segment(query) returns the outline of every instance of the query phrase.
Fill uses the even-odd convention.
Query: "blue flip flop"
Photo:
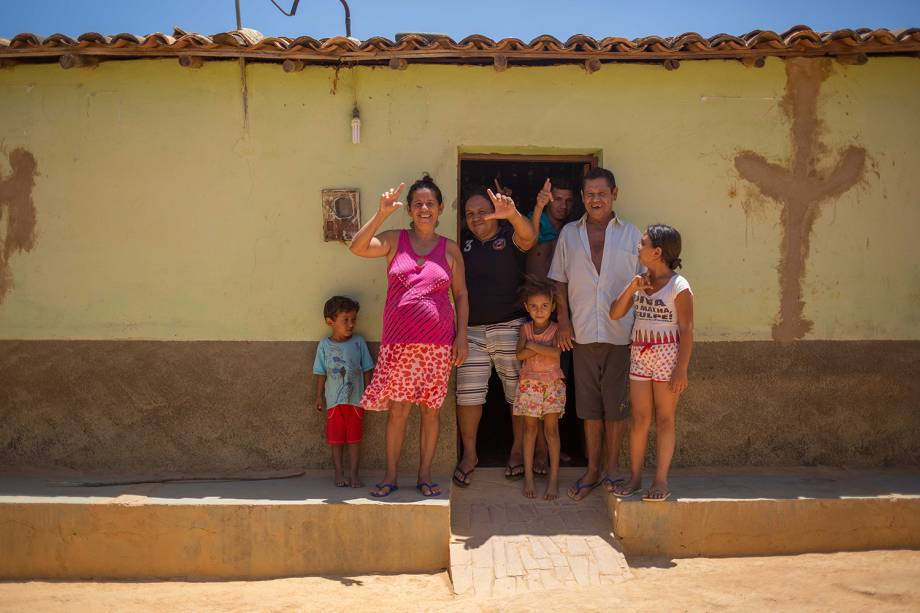
[[[425,497],[431,497],[438,496],[443,492],[434,492],[432,488],[439,487],[439,484],[435,483],[421,482],[416,485],[416,489]],[[427,488],[429,493],[425,495],[424,488]]]
[[[370,492],[371,496],[379,498],[383,498],[388,496],[399,489],[397,485],[390,483],[379,483],[375,485],[378,490],[385,488],[388,488],[386,493],[377,493],[373,491]]]
[[[579,497],[580,492],[584,489],[588,489],[588,493],[589,493],[603,482],[602,478],[593,483],[587,484],[583,484],[580,478],[575,482],[575,495],[567,491],[567,495],[574,501],[581,501],[589,494]]]
[[[615,494],[614,490],[617,485],[625,483],[627,481],[623,478],[612,479],[610,476],[606,476],[602,479],[601,484],[606,486],[609,483],[611,487],[607,491],[610,493]]]

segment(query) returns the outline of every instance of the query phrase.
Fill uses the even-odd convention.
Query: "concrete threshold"
[[[329,471],[311,471],[294,478],[247,481],[216,481],[86,487],[66,486],[44,477],[0,477],[0,578],[271,578],[288,576],[428,572],[446,569],[449,564],[450,517],[448,476],[437,478],[445,492],[439,497],[423,498],[410,484],[384,499],[370,497],[367,488],[335,488]]]
[[[643,502],[640,493],[626,500],[610,496],[608,501],[614,532],[628,556],[710,557],[789,554],[884,549],[920,548],[920,471],[903,470],[867,471],[808,467],[781,469],[769,468],[733,470],[723,468],[700,470],[674,470],[670,480],[671,499],[664,502]]]

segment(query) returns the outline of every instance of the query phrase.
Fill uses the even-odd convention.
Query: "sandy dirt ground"
[[[489,600],[452,596],[447,572],[425,575],[382,575],[329,578],[314,577],[256,581],[186,582],[0,582],[0,610],[35,613],[50,611],[202,611],[206,612],[279,611],[483,611],[578,610],[582,611],[765,610],[851,611],[920,610],[920,551],[876,551],[777,557],[669,560],[630,559],[634,578],[620,585],[544,591]]]

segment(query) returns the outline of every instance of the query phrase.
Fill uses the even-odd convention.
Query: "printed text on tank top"
[[[689,290],[689,286],[684,278],[677,274],[672,274],[657,288],[650,292],[646,290],[639,290],[636,294],[636,316],[632,345],[641,348],[643,353],[651,346],[662,344],[679,343],[680,339],[677,324],[677,312],[673,302],[677,294],[685,289]],[[653,282],[653,287],[660,284]]]

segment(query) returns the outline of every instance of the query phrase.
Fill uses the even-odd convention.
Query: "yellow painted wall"
[[[789,124],[779,105],[787,81],[782,61],[771,58],[764,69],[749,69],[734,61],[685,62],[673,73],[654,65],[607,65],[591,76],[576,66],[513,68],[500,74],[488,67],[410,66],[408,70],[311,68],[287,75],[275,64],[248,65],[248,126],[244,122],[238,63],[212,61],[199,70],[181,69],[173,59],[107,62],[92,70],[63,70],[56,65],[25,65],[0,71],[0,178],[9,172],[7,153],[20,146],[35,154],[39,172],[33,194],[38,214],[37,237],[33,251],[11,256],[14,287],[0,305],[0,339],[318,339],[327,333],[320,314],[323,301],[335,292],[353,295],[363,303],[359,325],[370,339],[378,339],[385,285],[384,263],[351,257],[344,245],[322,242],[321,188],[359,187],[365,221],[372,213],[381,190],[429,171],[443,187],[448,204],[456,198],[457,151],[598,151],[620,182],[619,214],[640,226],[655,221],[671,223],[683,232],[685,272],[695,290],[699,340],[769,339],[779,303],[780,208],[739,177],[732,162],[739,150],[753,150],[780,164],[790,157]],[[829,165],[838,150],[853,143],[867,149],[870,165],[863,182],[824,207],[815,225],[804,287],[805,317],[815,322],[810,339],[920,339],[920,251],[915,233],[920,224],[920,61],[910,58],[875,58],[863,67],[834,67],[818,101]],[[350,144],[349,115],[357,98],[363,122],[362,144]],[[440,225],[449,236],[456,232],[452,213]]]

